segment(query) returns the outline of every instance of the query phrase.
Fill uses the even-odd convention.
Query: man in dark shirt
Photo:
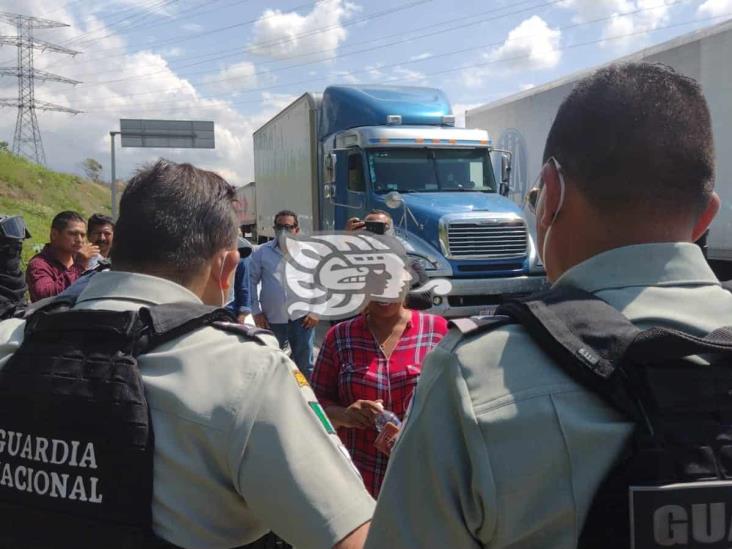
[[[92,256],[99,254],[99,247],[86,242],[86,221],[79,213],[72,211],[65,211],[56,215],[51,223],[50,242],[45,245],[42,251],[29,260],[26,276],[31,301],[34,302],[44,298],[57,295],[77,280],[87,268],[89,260]]]

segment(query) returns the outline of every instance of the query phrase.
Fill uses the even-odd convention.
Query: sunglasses
[[[557,171],[560,172],[562,168],[559,162],[554,157],[550,157],[544,164],[540,172],[537,176],[531,188],[528,192],[525,198],[526,203],[531,213],[535,215],[539,197],[544,186],[544,182],[542,178],[543,167],[549,162],[553,162]]]
[[[275,230],[281,230],[292,231],[297,228],[297,225],[283,224],[277,224],[274,226]]]
[[[17,240],[21,240],[32,237],[31,236],[22,217],[23,216],[9,216],[11,217],[0,218],[0,235],[7,239]]]

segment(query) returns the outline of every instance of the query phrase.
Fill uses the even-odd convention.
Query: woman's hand
[[[338,407],[336,406],[326,407],[325,411],[337,428],[341,427],[361,429],[373,428],[375,419],[383,410],[382,400],[371,401],[369,400],[358,400],[347,407]]]

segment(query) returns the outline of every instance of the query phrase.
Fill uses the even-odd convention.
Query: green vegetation
[[[32,239],[25,241],[23,249],[23,260],[27,263],[28,259],[48,240],[51,220],[59,212],[65,210],[75,210],[86,217],[95,212],[109,214],[111,206],[111,190],[107,187],[74,175],[55,172],[6,152],[0,151],[0,215],[22,215],[32,235]]]

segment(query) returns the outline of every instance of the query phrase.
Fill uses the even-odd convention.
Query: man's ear
[[[721,200],[716,192],[712,192],[704,210],[697,220],[693,228],[692,235],[692,242],[696,242],[704,233],[708,228],[712,222],[719,210],[721,205]]]
[[[238,250],[230,250],[225,252],[218,269],[212,271],[212,275],[218,277],[220,272],[220,279],[216,281],[218,287],[225,290],[229,288],[232,273],[234,272],[239,262],[239,255]]]
[[[537,222],[545,230],[549,228],[554,221],[560,207],[562,189],[557,169],[554,163],[550,161],[544,164],[542,171],[543,189],[540,191],[539,202],[536,209],[537,213]]]

